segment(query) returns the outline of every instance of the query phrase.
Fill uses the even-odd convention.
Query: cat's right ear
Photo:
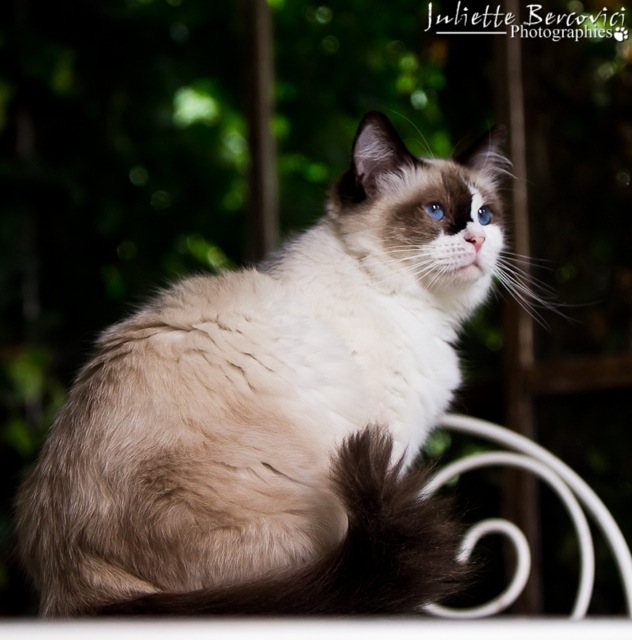
[[[486,133],[481,136],[467,149],[455,157],[456,162],[471,169],[487,173],[491,178],[501,178],[506,175],[510,175],[511,163],[506,154],[507,132],[506,127],[497,124],[491,127]]]
[[[408,150],[391,123],[383,113],[373,111],[366,114],[359,125],[353,145],[353,153],[351,167],[342,177],[338,184],[338,190],[341,200],[349,202],[359,202],[375,195],[379,192],[380,182],[380,177],[390,173],[395,173],[404,165],[414,166],[417,160]]]

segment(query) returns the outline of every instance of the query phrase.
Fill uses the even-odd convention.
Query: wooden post
[[[249,128],[249,141],[251,162],[249,183],[250,187],[247,222],[247,246],[248,258],[253,261],[258,261],[277,246],[279,234],[276,147],[272,130],[274,78],[273,43],[273,28],[270,8],[266,0],[244,0],[247,31],[248,56],[247,65],[248,84],[246,88],[247,112]]]
[[[507,36],[502,39],[503,52],[500,57],[505,67],[500,84],[504,86],[503,109],[509,132],[509,152],[516,179],[511,192],[510,205],[512,227],[513,251],[530,257],[530,245],[528,211],[528,173],[526,149],[524,86],[521,39]],[[533,395],[530,383],[534,362],[534,327],[532,319],[514,300],[506,304],[505,319],[506,422],[510,428],[531,439],[535,439]],[[516,604],[516,613],[537,614],[543,611],[538,490],[537,481],[532,476],[508,470],[503,509],[507,517],[516,523],[525,534],[532,550],[533,562],[531,577],[522,597]],[[505,10],[520,16],[520,0],[505,0]]]

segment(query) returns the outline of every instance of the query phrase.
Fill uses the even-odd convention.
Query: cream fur
[[[428,186],[425,172],[409,170],[388,177],[386,193],[359,212],[348,214],[334,203],[323,221],[284,248],[265,268],[183,280],[129,318],[103,333],[96,356],[82,371],[52,429],[35,470],[22,489],[18,504],[18,528],[22,555],[42,595],[43,616],[70,615],[96,603],[123,598],[139,592],[182,591],[238,581],[316,557],[342,538],[347,518],[329,486],[328,470],[332,453],[344,437],[373,422],[393,432],[397,456],[404,455],[409,465],[449,404],[461,378],[454,346],[461,323],[486,296],[503,236],[498,225],[487,226],[477,265],[463,271],[421,273],[414,267],[416,258],[448,263],[456,256],[465,265],[473,262],[472,247],[462,235],[442,235],[404,260],[388,250],[383,241],[384,222],[401,200]],[[466,178],[482,190],[492,188],[474,172]],[[453,171],[452,163],[434,161],[432,172]]]

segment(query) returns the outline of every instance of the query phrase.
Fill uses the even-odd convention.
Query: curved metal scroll
[[[447,429],[486,439],[519,453],[499,451],[475,454],[449,464],[435,475],[424,491],[428,496],[455,476],[477,468],[493,466],[513,466],[532,472],[549,485],[558,496],[568,511],[578,536],[581,562],[579,584],[571,618],[578,619],[585,617],[592,595],[594,583],[594,551],[590,529],[583,508],[590,515],[601,530],[615,558],[623,586],[628,615],[632,618],[632,556],[623,535],[610,513],[595,493],[577,474],[558,458],[536,443],[503,427],[483,420],[453,414],[445,417],[441,426]],[[499,519],[489,519],[474,525],[467,533],[461,545],[459,560],[466,563],[478,541],[486,535],[497,533],[507,536],[516,549],[517,566],[511,583],[497,598],[481,606],[464,609],[455,609],[434,604],[424,607],[425,612],[442,618],[467,619],[486,617],[501,612],[513,603],[521,593],[528,579],[531,564],[530,551],[524,535],[513,523]]]

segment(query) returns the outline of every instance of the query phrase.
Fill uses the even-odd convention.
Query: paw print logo
[[[619,26],[615,28],[614,33],[614,38],[619,42],[623,42],[629,38],[629,33],[628,29],[624,27]]]

